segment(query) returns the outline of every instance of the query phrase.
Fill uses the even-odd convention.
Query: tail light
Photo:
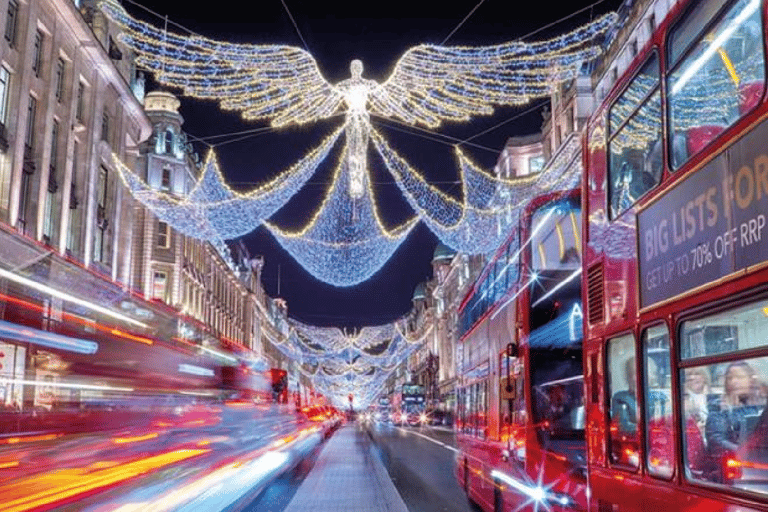
[[[743,463],[733,455],[729,455],[724,458],[723,467],[723,472],[725,480],[734,480],[738,479],[742,477],[742,471]]]

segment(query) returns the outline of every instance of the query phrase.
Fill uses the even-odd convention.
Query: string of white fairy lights
[[[597,56],[600,47],[594,43],[616,22],[615,14],[606,15],[561,36],[543,42],[527,43],[518,41],[482,47],[415,46],[404,54],[385,83],[362,78],[362,62],[352,61],[352,77],[335,84],[325,81],[314,58],[302,48],[282,45],[231,44],[195,35],[177,35],[131,17],[117,2],[105,0],[100,5],[104,13],[124,30],[120,40],[136,53],[138,64],[155,72],[159,83],[181,88],[185,95],[219,101],[222,108],[240,111],[244,118],[268,120],[273,127],[310,123],[344,113],[343,125],[291,168],[247,194],[239,194],[227,185],[212,154],[208,155],[198,185],[185,197],[176,197],[153,189],[123,167],[124,179],[136,197],[161,219],[186,235],[204,239],[227,239],[239,237],[263,224],[295,259],[317,279],[338,286],[351,286],[369,278],[382,267],[419,220],[423,220],[445,244],[460,252],[483,253],[493,249],[502,236],[519,183],[505,181],[483,173],[458,151],[464,196],[458,200],[429,185],[426,179],[389,148],[383,136],[371,126],[370,114],[410,124],[437,128],[443,121],[465,121],[474,116],[492,114],[494,106],[524,104],[535,98],[548,96],[556,84],[576,76],[582,63]],[[329,155],[342,131],[346,140],[334,178],[324,201],[303,229],[289,233],[267,219],[287,203]],[[388,229],[380,221],[371,181],[367,151],[371,142],[417,215],[399,226]]]
[[[343,114],[343,124],[294,165],[248,193],[238,193],[226,183],[213,152],[209,152],[195,186],[182,197],[155,190],[115,158],[116,167],[133,195],[159,218],[187,236],[217,241],[239,237],[264,224],[281,245],[317,279],[338,286],[351,286],[369,278],[380,269],[421,219],[444,243],[457,251],[470,254],[486,253],[496,248],[517,221],[519,208],[534,194],[575,185],[580,170],[577,141],[559,152],[539,175],[507,180],[487,174],[456,148],[462,193],[456,198],[438,189],[400,156],[371,124],[371,115],[415,126],[438,128],[444,121],[465,122],[476,116],[492,114],[496,106],[524,105],[537,98],[548,97],[558,84],[576,77],[583,63],[595,58],[600,52],[599,39],[616,24],[617,15],[607,14],[565,34],[546,41],[531,43],[516,41],[490,46],[466,47],[423,44],[410,48],[396,63],[388,79],[381,83],[364,78],[362,61],[351,62],[351,78],[332,84],[324,79],[313,56],[301,48],[284,45],[231,44],[195,35],[177,35],[132,17],[114,0],[101,1],[101,10],[122,29],[120,41],[136,54],[136,64],[153,72],[161,85],[179,88],[187,96],[218,101],[222,109],[239,111],[244,119],[267,121],[274,127],[309,124]],[[378,327],[366,327],[352,337],[337,329],[312,327],[292,320],[289,336],[271,340],[282,353],[299,362],[300,368],[327,397],[343,397],[352,392],[363,405],[374,399],[394,367],[421,345],[429,331],[410,338],[402,321]],[[343,131],[345,143],[340,149],[334,177],[321,204],[304,227],[291,233],[269,221],[270,217],[287,204],[332,153]],[[415,214],[398,226],[388,227],[382,222],[372,184],[368,150],[372,146]]]
[[[390,375],[402,361],[423,345],[426,338],[431,332],[431,327],[419,333],[409,332],[404,318],[388,324],[365,327],[351,334],[334,327],[317,327],[294,320],[289,320],[289,329],[286,336],[273,336],[265,332],[274,346],[287,357],[297,362],[299,371],[311,380],[316,390],[328,397],[341,403],[346,395],[353,394],[358,405],[364,407],[376,398]]]

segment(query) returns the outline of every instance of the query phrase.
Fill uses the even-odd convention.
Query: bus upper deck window
[[[758,104],[764,92],[765,69],[761,17],[759,0],[739,0],[726,9],[712,25],[705,29],[707,22],[716,12],[715,2],[707,2],[691,11],[671,33],[669,55],[674,67],[668,81],[668,102],[671,164],[675,169],[701,150],[718,135]]]
[[[630,207],[643,195],[660,182],[663,168],[661,134],[661,98],[659,90],[659,56],[654,52],[611,108],[609,114],[609,175],[608,190],[611,218],[615,218]]]

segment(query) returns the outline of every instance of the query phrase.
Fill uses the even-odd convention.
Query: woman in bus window
[[[710,412],[706,424],[706,438],[710,457],[719,471],[722,465],[722,460],[737,450],[739,446],[749,435],[747,418],[760,416],[761,408],[758,403],[759,399],[755,392],[755,373],[750,364],[744,361],[738,361],[728,365],[725,374],[725,393],[720,402],[720,410]],[[712,478],[720,480],[722,475],[716,474]]]
[[[685,415],[686,419],[692,419],[703,433],[708,414],[708,405],[710,380],[709,373],[705,367],[698,367],[685,370],[685,386],[684,399]]]

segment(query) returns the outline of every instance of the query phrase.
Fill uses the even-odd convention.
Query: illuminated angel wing
[[[273,126],[310,123],[334,115],[343,104],[343,98],[322,76],[313,57],[306,51],[293,46],[231,44],[193,35],[184,36],[164,31],[132,17],[113,0],[104,0],[100,5],[103,12],[125,30],[120,39],[137,53],[137,64],[153,71],[160,84],[181,88],[186,95],[219,101],[222,108],[241,112],[243,118],[269,120]]]
[[[464,121],[474,116],[492,114],[494,106],[524,104],[535,98],[549,96],[555,84],[575,77],[582,63],[595,58],[601,52],[597,40],[616,23],[616,14],[608,14],[569,33],[548,41],[533,43],[513,42],[493,46],[473,47],[448,47],[424,44],[409,49],[397,63],[392,74],[385,83],[373,90],[370,99],[370,112],[384,117],[394,117],[405,122],[435,127],[445,120]]]

